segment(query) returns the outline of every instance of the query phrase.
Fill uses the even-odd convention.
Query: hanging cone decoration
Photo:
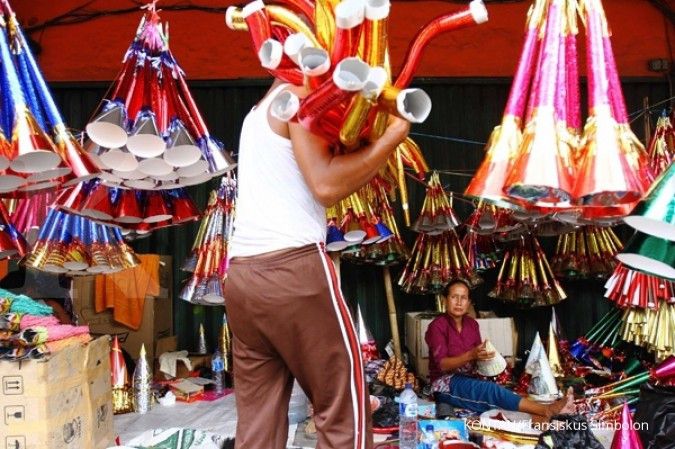
[[[372,264],[382,266],[391,266],[408,258],[408,251],[401,237],[387,193],[387,183],[380,177],[376,177],[371,182],[348,197],[340,201],[336,206],[327,209],[327,250],[332,251],[342,251],[343,258],[357,264]]]
[[[551,401],[557,399],[560,395],[558,388],[539,334],[537,333],[527,361],[525,367],[525,372],[531,376],[531,379],[528,388],[528,393],[534,400],[541,401]]]
[[[590,115],[586,123],[583,138],[584,145],[579,156],[574,194],[580,204],[587,206],[615,206],[639,200],[646,192],[654,178],[649,167],[649,161],[644,148],[629,128],[624,100],[612,51],[607,20],[600,0],[584,0],[582,4],[585,20],[588,52],[589,100]]]
[[[183,300],[197,304],[214,305],[222,305],[224,300],[222,283],[226,275],[227,269],[227,242],[231,239],[235,211],[236,187],[236,180],[232,174],[222,178],[220,189],[211,192],[208,204],[192,247],[191,253],[184,263],[182,268],[193,273],[191,278],[187,280],[180,296]]]
[[[455,229],[438,234],[432,235],[424,233],[420,233],[415,242],[411,256],[401,274],[398,283],[406,293],[421,294],[439,294],[447,284],[454,279],[465,279],[473,288],[483,281],[475,272],[465,255]]]
[[[13,200],[8,200],[7,203],[10,207],[10,218],[14,224],[18,232],[24,235],[29,245],[33,245],[36,241],[40,226],[44,223],[50,206],[52,205],[56,197],[55,193],[50,191],[45,191],[23,199]]]
[[[38,238],[31,250],[22,260],[21,264],[29,268],[56,273],[74,275],[97,274],[109,274],[133,267],[138,264],[138,260],[132,250],[124,241],[120,230],[95,223],[85,218],[53,209],[49,209],[46,219],[39,232]]]
[[[435,171],[431,173],[429,182],[427,185],[425,199],[420,214],[411,227],[413,231],[426,233],[432,235],[455,229],[460,223],[452,207],[452,197],[446,193],[440,181],[438,173]]]
[[[620,334],[622,339],[644,347],[649,351],[654,353],[657,361],[661,361],[672,355],[675,347],[675,304],[671,304],[661,303],[657,310],[634,308],[626,309],[622,317]]]
[[[625,265],[619,264],[612,275],[605,284],[605,297],[615,302],[618,307],[625,308],[635,307],[657,309],[661,303],[675,303],[675,280],[670,280],[632,269]]]
[[[493,236],[480,234],[467,226],[467,231],[462,240],[462,247],[466,255],[470,265],[474,269],[479,272],[496,267],[499,260],[499,256],[495,245]]]
[[[225,312],[223,315],[223,321],[220,334],[220,347],[222,355],[223,355],[224,369],[225,372],[232,372],[232,354],[231,335],[228,322],[227,315]]]
[[[56,198],[53,205],[60,210],[86,217],[100,223],[121,228],[126,231],[138,231],[146,234],[155,230],[197,220],[201,214],[199,210],[187,192],[185,188],[167,189],[157,189],[153,191],[141,191],[107,186],[104,182],[97,179],[78,184],[69,189],[62,190]]]
[[[235,163],[219,142],[212,137],[188,89],[184,74],[169,48],[168,25],[161,23],[153,2],[140,24],[133,42],[126,53],[121,71],[103,102],[86,128],[85,147],[106,176],[102,177],[105,184],[143,190],[175,188],[203,183],[234,168]]]
[[[615,432],[610,449],[643,449],[643,445],[641,440],[634,425],[630,410],[628,404],[624,403],[622,408],[621,417],[621,425]]]
[[[659,176],[663,172],[670,166],[675,159],[675,130],[672,125],[671,118],[664,112],[658,120],[647,150],[652,171],[655,176]]]
[[[506,180],[505,189],[509,196],[539,206],[565,207],[570,205],[572,198],[573,166],[572,159],[573,144],[567,137],[568,129],[566,122],[566,100],[562,95],[568,85],[565,70],[565,47],[568,18],[566,12],[567,0],[553,0],[548,3],[545,32],[541,48],[540,63],[528,114],[528,120],[524,127],[523,140],[514,159],[513,165]]]
[[[566,234],[559,236],[555,253],[551,260],[551,266],[556,276],[562,277],[586,279],[590,277],[602,279],[609,277],[616,265],[615,256],[623,247],[619,239],[611,228],[588,225]]]
[[[557,304],[566,298],[566,294],[554,276],[544,253],[535,237],[531,233],[520,237],[506,252],[498,276],[497,282],[493,290],[489,293],[490,297],[498,299],[524,307],[533,307]]]
[[[406,181],[407,168],[413,171],[417,180],[423,182],[429,169],[420,148],[411,138],[407,137],[396,149],[394,155],[389,158],[386,169],[386,172],[383,177],[396,180],[392,183],[398,185],[400,192],[400,200],[404,218],[404,222],[406,226],[410,227],[411,223],[407,188]],[[379,117],[388,115],[379,111],[372,129],[376,130],[378,122],[386,123],[385,119],[379,119]]]
[[[485,349],[488,353],[492,352],[496,355],[488,360],[477,360],[477,370],[480,375],[487,377],[494,377],[500,375],[506,369],[507,365],[506,361],[503,356],[499,353],[491,342],[487,341]]]
[[[4,203],[0,200],[0,259],[16,257],[23,257],[27,253],[28,245],[24,237],[16,228],[10,219],[10,217]]]
[[[525,39],[501,124],[493,129],[485,150],[486,155],[478,170],[467,188],[465,194],[476,197],[507,207],[511,207],[520,203],[504,193],[507,177],[515,160],[516,154],[522,142],[522,127],[527,100],[537,63],[536,62],[542,44],[541,31],[545,27],[546,0],[535,0],[531,6],[528,15]]]
[[[133,411],[133,404],[130,383],[126,365],[121,348],[118,337],[114,336],[112,342],[110,354],[111,377],[113,401],[113,414],[121,414]]]
[[[70,183],[93,177],[98,171],[77,141],[68,130],[47,86],[17,19],[8,2],[2,2],[3,15],[0,19],[0,89],[5,100],[3,123],[0,124],[0,146],[3,150],[0,160],[0,196],[24,197],[38,191],[53,190]]]
[[[146,352],[144,344],[142,344],[140,352],[133,375],[132,384],[134,404],[134,410],[136,413],[143,414],[149,412],[152,406],[152,393],[151,389],[152,371],[146,357]]]

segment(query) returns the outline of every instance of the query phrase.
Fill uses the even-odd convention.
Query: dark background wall
[[[416,80],[415,84],[426,89],[433,101],[433,111],[424,124],[414,126],[411,132],[442,137],[453,137],[482,142],[486,140],[494,126],[499,123],[510,85],[510,78],[430,78]],[[174,329],[179,338],[180,346],[188,349],[195,345],[198,325],[204,322],[211,339],[215,342],[222,316],[222,308],[207,308],[186,303],[178,298],[182,282],[188,276],[178,268],[191,247],[198,225],[193,223],[179,227],[161,230],[134,244],[137,251],[172,255],[174,259]],[[222,140],[226,147],[236,151],[240,126],[246,113],[265,91],[271,80],[200,81],[191,83],[192,92],[213,134]],[[357,266],[342,262],[342,284],[345,295],[352,303],[359,302],[365,319],[381,347],[391,338],[381,267]],[[602,298],[603,282],[597,281],[562,282],[569,298],[556,307],[566,333],[572,338],[583,334],[611,306]],[[495,269],[483,275],[485,283],[472,292],[478,310],[495,310],[499,316],[514,316],[519,334],[519,347],[521,351],[529,346],[536,331],[546,331],[550,317],[550,308],[531,310],[518,310],[487,298],[487,293],[494,285]],[[423,136],[414,136],[424,153],[431,168],[442,170],[474,170],[483,157],[483,146]],[[81,130],[105,93],[108,83],[58,83],[51,86],[67,122],[74,128]],[[667,82],[652,78],[632,78],[622,80],[629,112],[641,109],[643,98],[648,97],[652,104],[669,97]],[[404,312],[434,309],[434,297],[406,295],[395,286],[400,335],[403,340]],[[411,210],[414,218],[418,212],[424,197],[424,187],[413,181],[409,183]],[[209,183],[189,188],[192,198],[201,206],[205,205],[209,191],[216,187],[219,181],[213,180]],[[470,179],[464,176],[445,176],[441,179],[451,191],[462,192]],[[456,209],[461,218],[466,218],[471,211],[470,205],[457,201]],[[637,135],[644,140],[642,122],[641,118],[633,123]],[[415,237],[412,232],[404,231],[404,238],[411,247]],[[554,239],[548,238],[541,241],[550,254]],[[393,267],[392,278],[395,282],[401,267]]]

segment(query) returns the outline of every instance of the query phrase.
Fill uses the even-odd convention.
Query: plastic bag
[[[541,434],[535,449],[604,449],[602,445],[591,432],[590,425],[585,417],[581,415],[557,415],[552,418],[552,422],[557,421],[561,423],[558,430],[550,430]]]
[[[646,384],[641,387],[640,396],[640,400],[637,406],[634,420],[645,449],[675,449],[675,387],[655,386],[650,384]]]

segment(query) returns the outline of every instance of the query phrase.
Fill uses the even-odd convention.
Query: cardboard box
[[[0,448],[25,449],[105,449],[114,443],[113,419],[109,357],[109,339],[99,338],[86,345],[73,345],[55,353],[48,361],[0,362],[0,380],[2,391],[0,398]]]
[[[102,335],[117,335],[123,348],[135,359],[139,354],[141,346],[144,343],[149,362],[155,358],[155,342],[162,338],[173,335],[173,304],[171,294],[171,256],[160,256],[160,271],[159,275],[160,283],[160,296],[156,297],[147,296],[145,300],[141,327],[136,331],[114,321],[112,309],[96,314],[95,307],[95,276],[82,276],[73,278],[73,301],[74,311],[80,319],[80,324],[89,325],[91,334],[95,336]]]
[[[439,314],[438,312],[412,312],[406,314],[405,323],[405,343],[411,357],[412,364],[418,376],[428,380],[428,364],[429,352],[424,337],[429,325]],[[482,338],[490,340],[497,350],[505,357],[515,356],[517,339],[513,318],[484,318],[477,320]]]

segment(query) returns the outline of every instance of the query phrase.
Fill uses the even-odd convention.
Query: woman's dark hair
[[[463,279],[459,278],[454,278],[456,279],[451,280],[444,288],[442,291],[442,295],[446,298],[449,293],[450,289],[455,285],[459,284],[464,285],[470,292],[471,288],[471,287],[467,281]]]

